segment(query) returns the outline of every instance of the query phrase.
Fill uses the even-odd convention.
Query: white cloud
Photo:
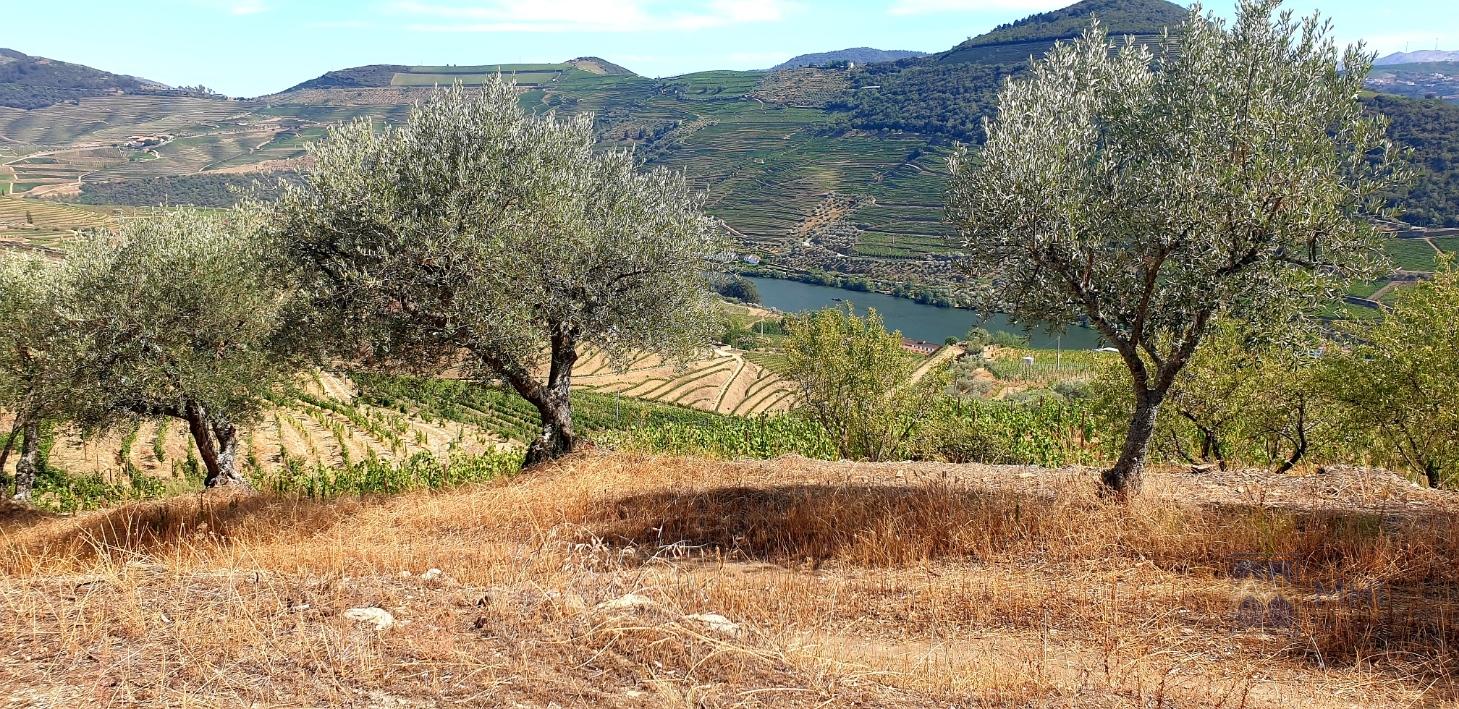
[[[909,15],[950,12],[1001,11],[1015,10],[1033,12],[1057,9],[1070,4],[1068,0],[893,0],[887,11],[895,15]]]
[[[484,32],[616,32],[697,30],[737,24],[779,21],[788,13],[791,3],[787,0],[701,0],[695,3],[655,0],[478,0],[474,2],[449,4],[416,0],[402,0],[391,7],[394,11],[420,20],[405,26],[416,31]]]

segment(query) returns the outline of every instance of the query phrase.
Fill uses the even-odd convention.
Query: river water
[[[911,300],[875,293],[861,292],[788,280],[752,277],[764,305],[786,312],[797,313],[840,306],[842,301],[849,301],[858,312],[864,313],[867,308],[875,308],[889,329],[902,331],[902,336],[941,344],[948,337],[962,338],[975,326],[979,325],[992,332],[1010,332],[1029,336],[1032,346],[1040,348],[1093,349],[1101,346],[1099,335],[1091,329],[1070,326],[1058,337],[1038,329],[1029,332],[1003,315],[995,315],[985,321],[973,311],[920,304]]]

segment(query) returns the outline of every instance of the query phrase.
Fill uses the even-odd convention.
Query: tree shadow
[[[792,566],[830,562],[886,568],[912,567],[936,561],[1052,565],[1067,564],[1073,574],[1099,564],[1147,564],[1190,578],[1195,586],[1217,580],[1230,600],[1230,611],[1215,610],[1200,622],[1212,633],[1264,632],[1288,639],[1291,653],[1317,666],[1392,659],[1395,675],[1414,671],[1443,680],[1434,685],[1452,691],[1459,656],[1459,518],[1446,510],[1397,515],[1366,511],[1293,509],[1234,504],[1200,506],[1158,501],[1123,506],[1097,501],[1093,495],[1047,495],[946,485],[793,485],[762,487],[726,487],[632,495],[598,506],[585,521],[585,530],[604,543],[654,550],[693,550],[706,556]]]
[[[248,527],[250,540],[271,533],[296,535],[322,531],[340,522],[345,516],[339,505],[326,505],[313,501],[268,495],[213,491],[202,494],[182,496],[162,501],[138,502],[82,516],[53,531],[41,528],[22,539],[23,529],[59,516],[41,512],[9,525],[11,531],[17,532],[11,546],[27,556],[76,562],[143,557],[157,552],[174,551],[193,545],[224,543],[241,527]]]

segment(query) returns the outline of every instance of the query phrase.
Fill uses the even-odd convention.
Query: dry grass
[[[942,706],[1439,706],[1459,698],[1454,649],[1459,640],[1459,529],[1451,496],[1413,490],[1381,476],[1350,472],[1313,485],[1310,499],[1290,491],[1280,507],[1265,503],[1261,480],[1223,498],[1187,476],[1154,476],[1151,494],[1126,509],[1097,501],[1089,472],[970,466],[829,464],[793,459],[748,464],[601,454],[581,457],[516,480],[440,493],[317,502],[269,497],[190,497],[68,518],[0,510],[0,685],[17,705],[343,706]],[[403,623],[382,632],[341,618],[344,609],[384,607]],[[650,598],[653,606],[629,611],[599,607],[630,592]],[[741,626],[732,636],[685,615],[720,613]],[[1336,480],[1362,483],[1346,508],[1327,495]]]

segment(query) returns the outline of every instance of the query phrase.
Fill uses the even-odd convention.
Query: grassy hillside
[[[24,109],[41,108],[65,101],[73,101],[84,97],[167,88],[162,85],[127,76],[113,74],[88,67],[25,54],[14,50],[0,48],[0,106]]]
[[[929,464],[836,464],[789,458],[766,463],[600,454],[579,456],[533,474],[430,492],[309,499],[296,495],[191,495],[71,516],[0,510],[0,594],[5,600],[6,682],[31,705],[301,706],[910,707],[948,706],[1314,708],[1446,706],[1459,695],[1454,676],[1459,558],[1455,494],[1416,490],[1381,474],[1338,471],[1305,479],[1252,473],[1150,474],[1148,496],[1119,510],[1096,497],[1091,471]],[[352,608],[389,613],[377,624]]]

